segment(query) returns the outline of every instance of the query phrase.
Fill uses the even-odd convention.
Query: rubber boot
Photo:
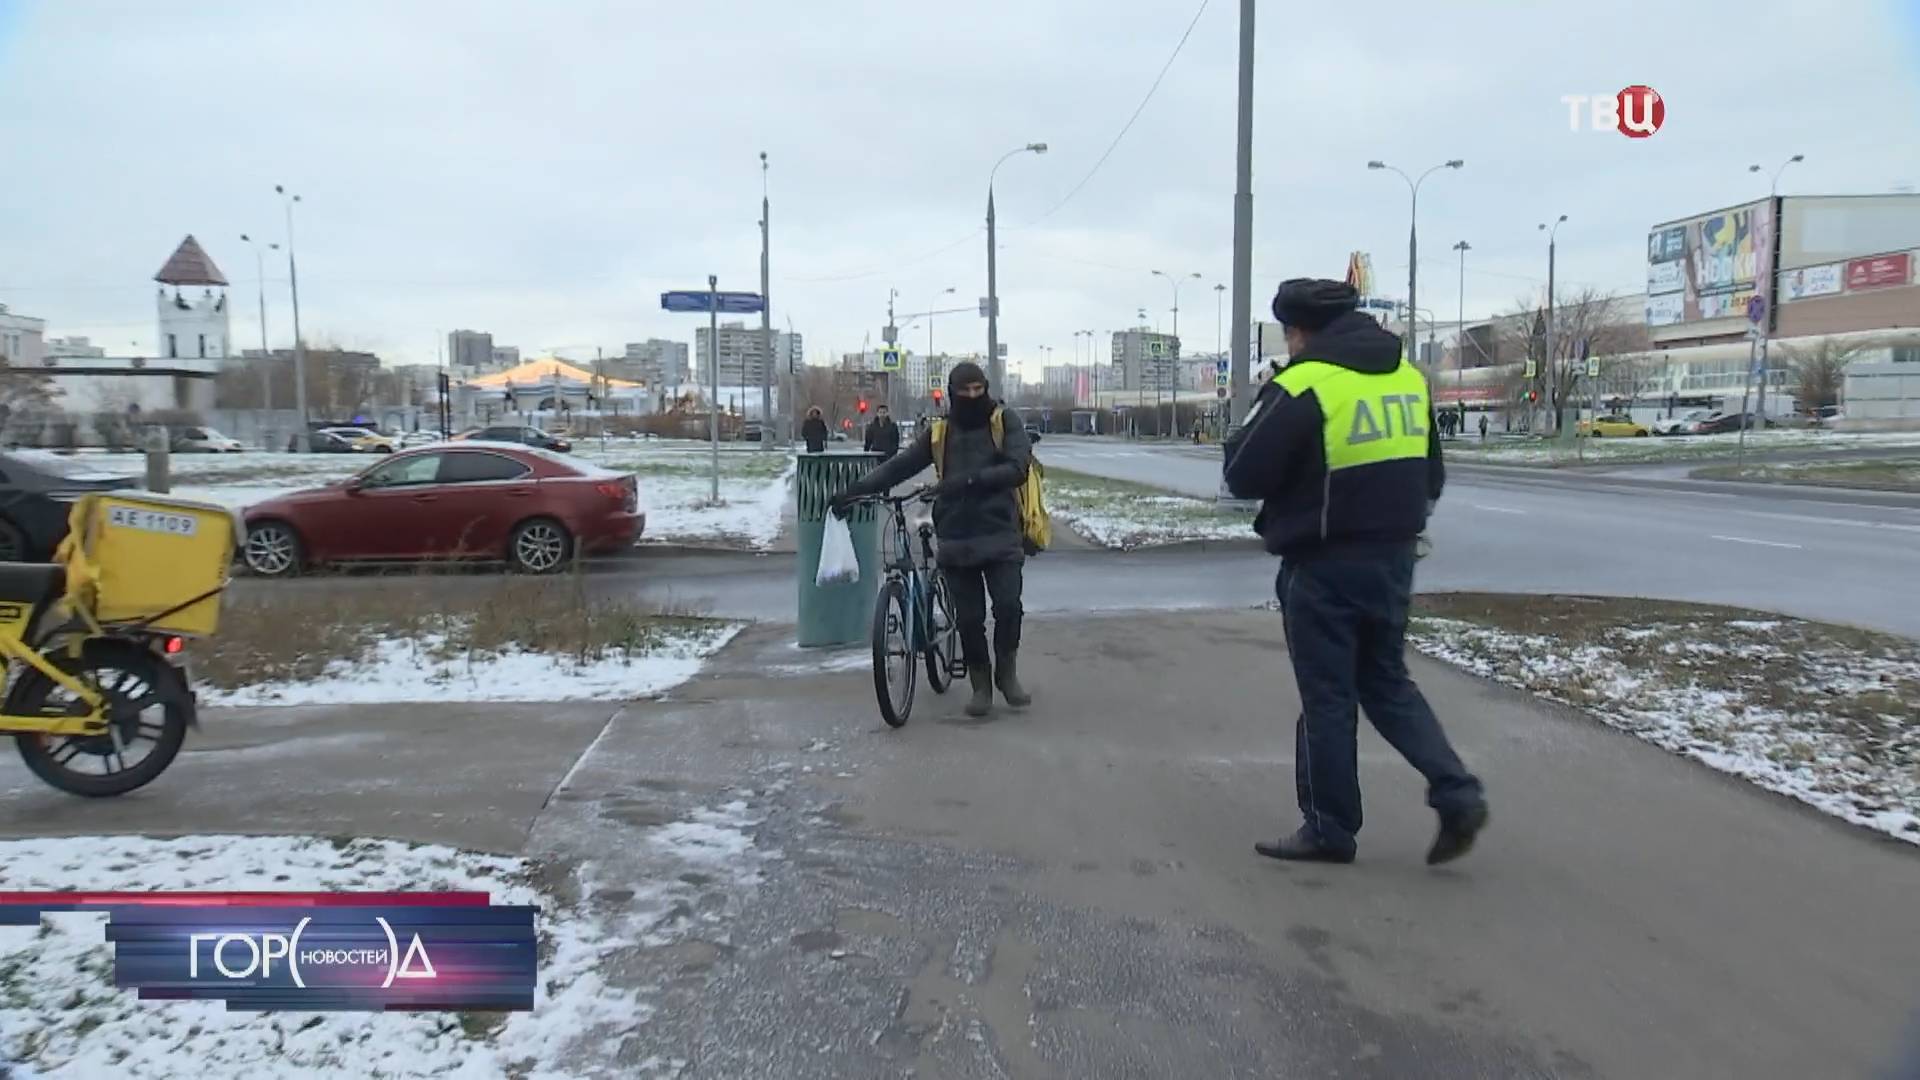
[[[1016,708],[1023,708],[1031,704],[1032,698],[1018,680],[1017,669],[1017,652],[1009,651],[996,656],[995,682],[1008,704]]]
[[[984,717],[991,711],[993,700],[993,672],[990,666],[978,665],[967,668],[973,694],[965,707],[965,713],[972,717]]]

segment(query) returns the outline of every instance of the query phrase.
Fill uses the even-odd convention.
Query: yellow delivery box
[[[145,492],[101,492],[82,495],[70,514],[68,535],[55,558],[67,565],[67,599],[90,609],[101,624],[140,623],[159,630],[188,635],[212,635],[219,622],[221,593],[227,585],[239,533],[238,519],[224,507]]]

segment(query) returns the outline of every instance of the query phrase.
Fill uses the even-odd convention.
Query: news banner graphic
[[[218,1000],[232,1011],[527,1011],[533,1008],[537,973],[536,906],[492,904],[485,892],[78,892],[0,893],[0,926],[38,926],[49,912],[103,912],[109,916],[104,935],[114,948],[114,986],[136,990],[140,1000]]]

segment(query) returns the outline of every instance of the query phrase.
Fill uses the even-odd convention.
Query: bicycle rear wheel
[[[874,685],[882,716],[886,723],[895,728],[905,725],[912,708],[917,670],[917,658],[912,647],[913,613],[902,581],[895,576],[884,584],[876,598],[872,630],[873,668]]]
[[[944,694],[952,683],[959,658],[959,635],[948,586],[944,573],[936,568],[930,572],[931,590],[931,602],[927,616],[929,623],[929,636],[924,657],[929,686],[937,693]]]

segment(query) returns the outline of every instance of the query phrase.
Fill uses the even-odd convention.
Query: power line
[[[1184,47],[1208,5],[1209,0],[1202,0],[1195,14],[1141,102],[1101,156],[1083,178],[1053,207],[1027,224],[1031,225],[1049,217],[1073,199],[1101,169],[1141,115],[1161,85],[1168,72]]]

